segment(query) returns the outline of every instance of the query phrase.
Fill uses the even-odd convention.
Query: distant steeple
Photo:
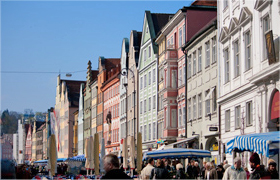
[[[88,61],[87,74],[87,83],[90,83],[92,80],[92,69],[91,71],[92,67],[91,64],[92,64],[90,60]]]

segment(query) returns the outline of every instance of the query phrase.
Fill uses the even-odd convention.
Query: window
[[[188,78],[192,77],[191,76],[191,55],[189,55],[188,58]]]
[[[191,117],[191,99],[192,98],[188,99],[188,121],[190,121]]]
[[[146,49],[144,51],[144,60],[145,62],[147,58]]]
[[[185,109],[187,108],[183,107],[183,116],[182,123],[183,127],[185,125],[186,115],[185,117],[186,113],[185,115]]]
[[[211,66],[210,65],[210,45],[209,41],[205,43],[205,57],[206,55],[205,60],[205,67]]]
[[[177,71],[176,70],[172,70],[172,88],[177,88]]]
[[[144,141],[148,140],[147,139],[147,128],[145,124],[144,127],[144,133],[143,131],[144,137]]]
[[[149,82],[149,86],[151,83],[151,70],[149,73],[149,78],[148,76],[149,80],[148,79]]]
[[[248,102],[246,104],[246,124],[247,126],[251,126],[253,121],[252,122],[253,118],[253,112],[252,101]]]
[[[251,38],[250,31],[246,33],[245,34],[245,70],[249,70],[251,67]]]
[[[193,99],[193,119],[196,119],[197,115],[197,111],[196,102],[196,96],[194,96]]]
[[[225,113],[225,130],[226,132],[230,131],[230,110],[226,110]]]
[[[180,28],[179,31],[179,47],[183,46],[182,45],[182,28]]]
[[[265,34],[270,30],[270,21],[269,16],[267,16],[263,18],[263,58],[264,60],[267,59],[267,55],[266,46]]]
[[[240,110],[240,106],[236,106],[238,107],[235,107],[235,129],[241,128],[240,127],[240,117],[241,111]]]
[[[198,96],[198,117],[200,118],[202,115],[202,96],[201,92]]]
[[[202,69],[202,60],[201,47],[198,49],[198,71],[199,73]]]
[[[209,98],[206,99],[205,102],[206,115],[208,115],[210,113],[210,96],[208,96]],[[210,90],[208,90],[205,92],[205,96],[207,96],[210,92]]]
[[[156,96],[154,94],[153,99],[153,109],[155,109],[156,105]]]
[[[171,38],[171,45],[174,45],[174,39],[172,35]],[[173,46],[172,46],[173,48],[175,47]]]
[[[213,101],[212,102],[213,104],[212,108],[213,106],[213,111],[214,113],[217,109],[217,100],[216,87],[215,88],[213,91],[212,98],[213,96]]]
[[[151,109],[151,97],[149,97],[149,112]]]
[[[140,80],[140,89],[144,88],[143,87],[143,77],[141,77]]]
[[[148,24],[146,28],[146,33],[148,33]]]
[[[217,54],[216,41],[216,36],[212,38],[212,63],[216,62],[217,58],[216,52]]]
[[[185,28],[185,23],[183,26],[183,33],[182,37],[183,37],[182,43],[185,44],[185,31],[186,33]]]
[[[140,126],[140,133],[143,134],[142,130],[142,126]]]
[[[151,55],[151,46],[149,46],[148,50],[149,56],[148,56],[150,59]]]
[[[238,40],[234,42],[234,76],[236,77],[240,75],[240,69],[239,54],[239,42]]]
[[[186,74],[185,75],[186,69],[184,68],[186,68],[185,64],[182,65],[183,73],[182,82],[181,82],[183,86],[185,84],[185,80]]]
[[[197,74],[196,73],[196,52],[194,52],[193,55],[193,75]]]
[[[182,69],[180,67],[179,71],[178,84],[179,88],[181,86],[182,82]]]
[[[140,103],[140,114],[142,114],[142,109],[143,111],[142,106],[142,100]]]
[[[153,70],[153,82],[157,81],[156,80],[156,72],[154,68]]]
[[[170,39],[168,39],[167,44],[167,48],[171,47],[170,46]]]
[[[172,115],[171,118],[172,116],[171,125],[173,127],[177,127],[177,110],[176,109],[172,109],[171,114]]]
[[[153,122],[153,139],[156,139],[156,124],[157,123]]]
[[[146,104],[147,106],[146,100],[144,100],[144,114],[146,111]]]
[[[147,84],[147,75],[145,73],[144,78],[144,88],[146,88]]]
[[[180,108],[177,110],[179,111],[178,114],[179,115],[178,122],[178,127],[181,127],[182,125],[182,112]]]
[[[149,124],[149,140],[151,140],[151,124]]]
[[[224,50],[224,54],[225,68],[225,83],[229,82],[229,53],[228,49],[226,49]]]

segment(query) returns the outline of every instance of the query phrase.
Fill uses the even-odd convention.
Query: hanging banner
[[[280,117],[280,102],[279,91],[277,91],[274,95],[271,106],[271,120],[276,119]]]

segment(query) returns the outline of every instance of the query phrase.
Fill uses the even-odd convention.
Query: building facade
[[[84,154],[84,129],[83,131],[84,124],[83,126],[84,120],[84,113],[83,108],[84,110],[84,97],[83,92],[84,88],[84,84],[83,82],[80,86],[80,91],[79,102],[78,119],[78,137],[77,142],[78,140],[78,147],[77,145],[78,150],[76,151],[78,151],[78,155]]]
[[[92,131],[91,129],[92,134],[90,135],[94,136],[94,135],[97,131],[97,123],[96,125],[97,118],[96,120],[97,116],[97,88],[98,90],[97,83],[97,78],[95,79],[94,80],[90,86],[91,87],[91,91],[92,95],[91,94],[92,100],[91,98],[92,110],[91,109],[92,117],[92,125],[91,123]]]
[[[78,154],[78,120],[79,110],[78,110],[74,112],[74,118],[73,133],[74,131],[73,136],[73,156],[77,156]]]
[[[243,165],[248,166],[249,162],[250,152],[228,154],[224,154],[225,144],[237,135],[244,134],[249,134],[273,131],[279,131],[279,98],[276,100],[279,93],[280,84],[279,79],[280,66],[279,61],[279,42],[280,26],[278,22],[279,17],[280,5],[278,1],[263,1],[259,0],[249,1],[229,1],[218,1],[218,9],[219,55],[220,58],[219,63],[219,88],[220,86],[218,102],[220,106],[221,128],[221,141],[222,145],[220,148],[224,159],[228,159],[230,163],[235,156],[241,156]],[[265,157],[262,162],[266,164],[267,160]]]
[[[58,158],[65,158],[72,157],[73,155],[73,132],[74,112],[79,109],[79,105],[80,89],[82,83],[85,83],[85,81],[80,81],[64,80],[60,79],[60,74],[57,79],[57,84],[56,101],[55,105],[56,119],[57,124],[56,127],[55,134],[57,138],[58,156]]]
[[[152,13],[149,11],[145,11],[143,26],[140,51],[138,70],[139,74],[139,79],[138,83],[139,89],[139,99],[138,103],[139,111],[139,130],[142,134],[143,150],[154,149],[158,147],[154,142],[158,136],[156,132],[158,131],[157,112],[158,87],[157,85],[158,67],[158,48],[154,42],[156,36],[162,27],[166,24],[173,14],[160,14]]]

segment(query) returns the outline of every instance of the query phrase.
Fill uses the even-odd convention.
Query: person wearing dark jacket
[[[264,166],[262,165],[260,165],[260,159],[258,154],[254,152],[250,158],[249,161],[250,161],[250,165],[252,169],[253,172],[250,175],[249,179],[251,180],[256,179],[256,180],[263,179],[271,179],[271,178],[269,174],[266,170]]]
[[[196,167],[195,169],[194,162],[196,161],[192,160],[191,159],[190,164],[187,168],[187,173],[190,179],[195,179]]]
[[[218,165],[216,169],[217,171],[218,179],[220,179],[221,180],[223,177],[225,171],[222,165]]]
[[[106,154],[103,159],[104,169],[106,173],[101,179],[131,179],[130,177],[121,170],[119,168],[119,161],[117,156],[113,154]]]
[[[184,173],[183,166],[181,163],[178,163],[176,166],[176,179],[186,179],[186,174]]]
[[[271,177],[271,179],[279,179],[279,174],[277,170],[276,169],[276,163],[273,159],[269,159],[268,163],[268,167],[267,170]]]
[[[169,173],[167,169],[165,167],[163,160],[159,159],[158,158],[156,165],[157,167],[152,170],[151,172],[150,179],[169,179],[170,177],[169,178]]]

